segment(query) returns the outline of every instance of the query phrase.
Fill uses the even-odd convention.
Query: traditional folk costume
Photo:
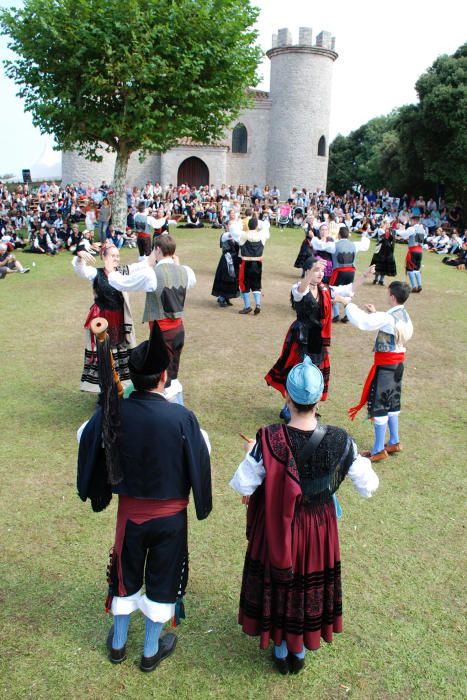
[[[95,393],[100,393],[97,362],[96,340],[90,329],[90,322],[97,317],[102,317],[106,319],[109,325],[108,332],[116,370],[121,380],[124,385],[129,383],[129,372],[128,365],[130,349],[134,347],[136,343],[130,307],[127,295],[118,291],[112,284],[118,285],[119,280],[124,278],[130,273],[132,266],[123,266],[109,275],[101,268],[97,269],[84,263],[79,257],[74,257],[72,261],[75,272],[82,278],[92,282],[94,295],[94,302],[90,309],[85,321],[85,355],[83,372],[81,378],[80,390]]]
[[[185,335],[183,320],[186,290],[196,285],[196,278],[192,269],[188,266],[174,264],[172,257],[161,259],[156,265],[154,270],[157,281],[157,289],[146,294],[145,306],[143,316],[143,323],[148,321],[151,328],[155,320],[161,330],[170,355],[170,363],[168,367],[168,386],[178,378],[180,359],[184,345]]]
[[[358,252],[365,252],[369,249],[370,243],[370,239],[364,233],[359,241],[354,242],[346,238],[342,238],[336,241],[323,241],[318,238],[312,238],[312,246],[316,256],[318,258],[324,254],[331,256],[332,264],[332,271],[329,278],[329,285],[331,287],[351,284],[354,280],[356,270],[355,265],[356,256]],[[339,321],[339,305],[335,303],[333,303],[333,321]],[[345,317],[341,320],[345,321]]]
[[[229,230],[221,235],[220,240],[220,245],[222,252],[216,271],[211,294],[216,297],[220,306],[223,307],[231,305],[230,300],[239,296],[239,288],[238,279],[240,263],[239,254],[239,250],[240,230],[237,230],[233,227],[229,227]]]
[[[361,330],[378,331],[374,346],[374,362],[366,379],[359,404],[347,411],[352,421],[356,415],[366,404],[369,418],[373,419],[375,432],[375,440],[371,453],[372,457],[377,456],[376,461],[386,458],[388,453],[400,451],[399,444],[398,421],[401,405],[401,393],[405,354],[405,343],[413,336],[413,326],[409,316],[403,305],[394,306],[386,312],[367,313],[354,304],[350,302],[346,307],[346,313],[350,322]],[[388,425],[390,433],[389,443],[385,444],[385,436]]]
[[[328,352],[331,342],[332,320],[332,296],[335,291],[344,296],[352,296],[352,284],[341,286],[334,290],[323,284],[318,284],[318,299],[314,298],[309,288],[304,294],[300,293],[298,289],[300,282],[292,286],[293,307],[297,315],[296,320],[292,323],[287,332],[280,357],[265,376],[265,382],[285,395],[286,382],[288,374],[293,367],[304,360],[305,355],[309,356],[314,364],[319,368],[323,376],[324,382],[323,393],[320,400],[326,401],[328,394],[330,375],[330,360]],[[308,265],[314,260],[310,258]]]
[[[240,598],[239,623],[246,634],[260,637],[260,648],[267,648],[272,640],[275,646],[275,658],[290,664],[290,668],[277,666],[282,673],[297,672],[295,656],[303,660],[305,649],[316,650],[320,645],[320,637],[331,643],[334,633],[342,632],[342,601],[341,568],[338,530],[333,496],[346,476],[350,477],[360,494],[369,498],[377,488],[379,481],[368,460],[358,455],[355,443],[345,431],[333,426],[322,426],[318,424],[313,432],[282,425],[271,425],[259,430],[253,448],[239,466],[230,484],[241,496],[250,496],[247,514],[247,546]],[[323,382],[310,381],[309,374],[318,372],[307,357],[305,362],[296,366],[289,375],[287,385],[288,394],[297,404],[316,404],[322,392]]]
[[[163,395],[152,390],[136,390],[127,399],[119,402],[120,424],[117,440],[119,477],[109,484],[111,476],[102,443],[103,427],[103,411],[99,407],[89,422],[81,428],[78,464],[78,494],[83,501],[90,498],[94,510],[101,510],[109,503],[113,493],[119,496],[115,541],[108,571],[109,594],[105,608],[114,614],[114,625],[108,640],[111,661],[118,664],[126,658],[125,647],[131,613],[139,609],[145,616],[145,644],[141,667],[142,671],[151,671],[174,649],[176,639],[172,634],[158,640],[164,623],[177,616],[184,617],[182,599],[188,579],[187,510],[190,490],[193,495],[198,520],[208,517],[212,507],[210,461],[208,448],[194,414],[178,404],[167,402]],[[132,381],[162,372],[169,365],[169,356],[159,329],[156,323],[149,339],[131,352],[130,369]]]
[[[151,238],[156,222],[155,218],[144,213],[141,211],[134,215],[134,231],[137,236],[137,243],[140,259],[150,255],[152,246],[151,242]]]
[[[422,224],[417,224],[401,232],[397,232],[399,236],[408,242],[408,250],[406,258],[406,272],[409,278],[410,284],[412,288],[412,292],[422,292],[421,275],[421,269],[423,253],[423,245],[426,235],[425,229]]]
[[[252,217],[248,222],[248,230],[241,233],[239,242],[240,249],[239,287],[244,303],[244,308],[238,312],[241,314],[247,314],[251,312],[250,299],[250,291],[252,292],[255,302],[255,315],[259,313],[261,309],[262,265],[265,244],[269,237],[269,227],[263,224],[262,228],[258,228],[258,222],[256,218]]]
[[[389,230],[380,230],[377,243],[376,248],[371,260],[371,265],[375,265],[375,277],[374,284],[378,283],[383,286],[385,276],[394,277],[397,273],[394,255],[395,238],[394,233]]]

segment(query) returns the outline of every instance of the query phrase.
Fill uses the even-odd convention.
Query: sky
[[[430,3],[425,0],[394,0],[381,6],[373,0],[356,0],[352,2],[329,0],[325,3],[314,3],[310,0],[258,0],[252,2],[261,9],[257,25],[259,46],[266,52],[271,46],[272,35],[280,28],[287,27],[292,31],[293,43],[298,43],[298,30],[300,26],[313,28],[313,43],[320,30],[330,31],[336,38],[336,50],[339,56],[334,65],[330,133],[331,140],[339,133],[346,135],[374,117],[387,114],[395,108],[417,101],[415,82],[440,54],[451,54],[467,40],[467,8],[458,0],[445,0],[441,3]],[[23,168],[31,168],[33,176],[42,177],[41,164],[57,163],[55,175],[60,173],[60,154],[51,152],[53,137],[44,136],[33,126],[30,114],[25,113],[22,101],[16,97],[17,87],[5,77],[3,68],[0,74],[1,109],[0,114],[0,175],[7,173],[19,174]],[[265,58],[259,69],[263,77],[257,88],[265,90],[269,89],[269,59]],[[7,58],[6,38],[0,37],[0,59]],[[18,4],[21,0],[0,0],[0,8]]]

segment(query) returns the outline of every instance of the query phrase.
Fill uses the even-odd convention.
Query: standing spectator
[[[98,224],[99,236],[101,244],[104,245],[106,241],[107,231],[112,215],[112,211],[109,199],[106,197],[104,197],[98,214]]]

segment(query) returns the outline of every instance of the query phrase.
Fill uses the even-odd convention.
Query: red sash
[[[329,286],[333,286],[335,283],[340,272],[355,272],[355,267],[353,266],[343,266],[334,269],[330,277],[329,284]]]
[[[347,410],[351,420],[353,421],[358,413],[368,401],[368,397],[371,385],[376,373],[376,369],[378,366],[391,365],[395,365],[404,361],[405,357],[405,353],[387,352],[374,352],[374,362],[368,374],[362,392],[359,404]]]
[[[330,290],[325,285],[321,284],[319,286],[321,293],[322,312],[321,319],[322,327],[321,334],[323,346],[330,347],[332,327],[332,304]]]
[[[414,251],[415,252],[423,253],[423,249],[421,245],[416,245],[409,248],[407,253],[405,262],[406,264],[406,270],[410,271],[415,269],[415,266],[413,264],[411,255]]]

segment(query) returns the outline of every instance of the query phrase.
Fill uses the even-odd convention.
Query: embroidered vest
[[[341,239],[336,242],[335,248],[335,252],[332,257],[333,259],[333,265],[334,269],[344,267],[353,266],[356,255],[356,249],[355,244],[347,239]]]
[[[137,233],[142,233],[151,234],[151,228],[147,222],[147,217],[145,214],[139,213],[134,216],[134,228]]]
[[[154,267],[157,280],[157,288],[155,292],[147,292],[143,317],[143,322],[157,320],[161,320],[166,318],[175,319],[182,318],[183,314],[188,280],[188,274],[186,270],[183,266],[169,263],[164,263]]]
[[[379,330],[375,340],[374,348],[374,352],[402,352],[406,349],[401,344],[396,342],[396,335]],[[393,311],[388,311],[394,318],[396,323],[406,325],[404,337],[408,340],[411,337],[413,330],[410,318],[404,308],[400,307]]]

